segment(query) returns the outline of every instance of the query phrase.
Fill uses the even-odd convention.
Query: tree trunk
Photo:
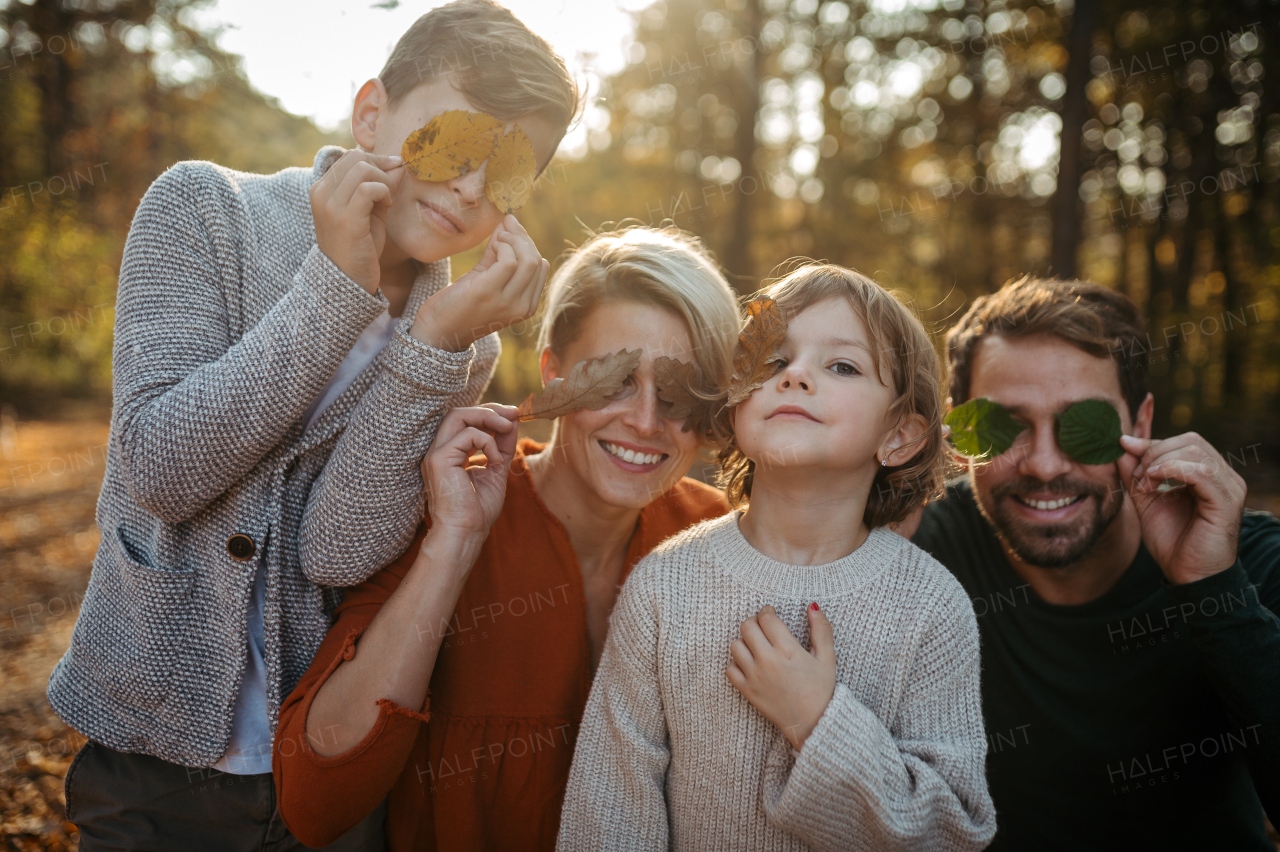
[[[754,198],[766,189],[761,185],[754,161],[757,147],[755,129],[759,105],[759,93],[762,61],[760,41],[761,16],[759,0],[747,0],[741,19],[752,46],[751,52],[740,66],[743,96],[739,106],[739,122],[735,132],[734,155],[741,167],[735,201],[733,227],[725,256],[721,259],[736,287],[743,291],[754,288],[756,272],[751,250],[753,233],[752,226]]]
[[[1081,230],[1080,214],[1078,209],[1081,168],[1082,129],[1087,117],[1088,105],[1085,90],[1090,78],[1089,62],[1091,58],[1092,38],[1097,18],[1097,0],[1076,0],[1068,42],[1067,86],[1061,110],[1062,128],[1060,138],[1060,156],[1056,192],[1052,203],[1053,227],[1051,266],[1053,274],[1065,278],[1074,278],[1077,274],[1077,256]]]

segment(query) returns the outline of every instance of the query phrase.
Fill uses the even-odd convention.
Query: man
[[[989,783],[999,819],[992,850],[1275,850],[1266,837],[1263,811],[1280,818],[1280,556],[1280,523],[1268,514],[1243,510],[1247,487],[1219,452],[1196,433],[1151,440],[1154,401],[1146,386],[1143,323],[1132,303],[1118,293],[1087,283],[1023,279],[977,301],[947,336],[951,405],[982,397],[1001,404],[1024,428],[1007,451],[986,462],[970,462],[967,478],[950,483],[946,499],[927,506],[912,540],[944,563],[968,589],[980,626]],[[1059,443],[1055,416],[1081,400],[1104,400],[1120,413],[1123,455],[1111,463],[1086,465],[1072,459]]]

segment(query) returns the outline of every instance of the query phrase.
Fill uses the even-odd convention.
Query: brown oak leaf
[[[734,406],[746,399],[752,391],[760,387],[778,371],[776,361],[780,358],[779,349],[786,336],[787,325],[780,309],[772,298],[767,296],[759,296],[746,304],[748,320],[739,336],[733,362],[733,373],[728,390],[727,406]]]
[[[705,403],[691,390],[697,386],[697,374],[695,365],[665,356],[661,356],[654,361],[654,370],[658,398],[670,405],[666,416],[672,419],[686,419],[681,431],[686,432],[690,430],[695,411],[700,414]]]
[[[540,395],[530,394],[519,407],[519,420],[524,421],[536,419],[553,419],[584,408],[595,410],[602,408],[610,402],[609,398],[621,390],[625,381],[638,366],[642,352],[638,350],[621,350],[598,359],[589,359],[576,363],[567,376],[549,381]]]

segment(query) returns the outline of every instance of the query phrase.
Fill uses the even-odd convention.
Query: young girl
[[[619,597],[577,744],[557,842],[559,850],[690,849],[800,850],[979,849],[993,838],[995,818],[984,777],[985,741],[980,707],[978,634],[974,613],[959,583],[936,561],[885,526],[904,518],[938,489],[943,452],[936,355],[920,323],[892,295],[856,272],[830,265],[809,265],[767,289],[787,321],[785,340],[765,360],[764,383],[721,415],[726,494],[737,511],[691,528],[662,544],[635,569]]]

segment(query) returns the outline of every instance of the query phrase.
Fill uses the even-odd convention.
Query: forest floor
[[[63,776],[84,739],[55,716],[44,694],[51,670],[67,647],[99,540],[94,508],[104,469],[108,427],[98,411],[65,421],[14,423],[10,417],[0,418],[0,566],[0,691],[0,850],[74,850],[78,844],[78,831],[64,819]]]
[[[65,818],[63,779],[73,757],[85,740],[55,716],[44,694],[49,674],[67,647],[99,540],[94,512],[105,464],[108,429],[102,410],[85,410],[56,421],[15,422],[9,417],[0,417],[0,584],[0,850],[76,850],[79,833]],[[1276,511],[1280,500],[1273,499],[1249,503]]]

